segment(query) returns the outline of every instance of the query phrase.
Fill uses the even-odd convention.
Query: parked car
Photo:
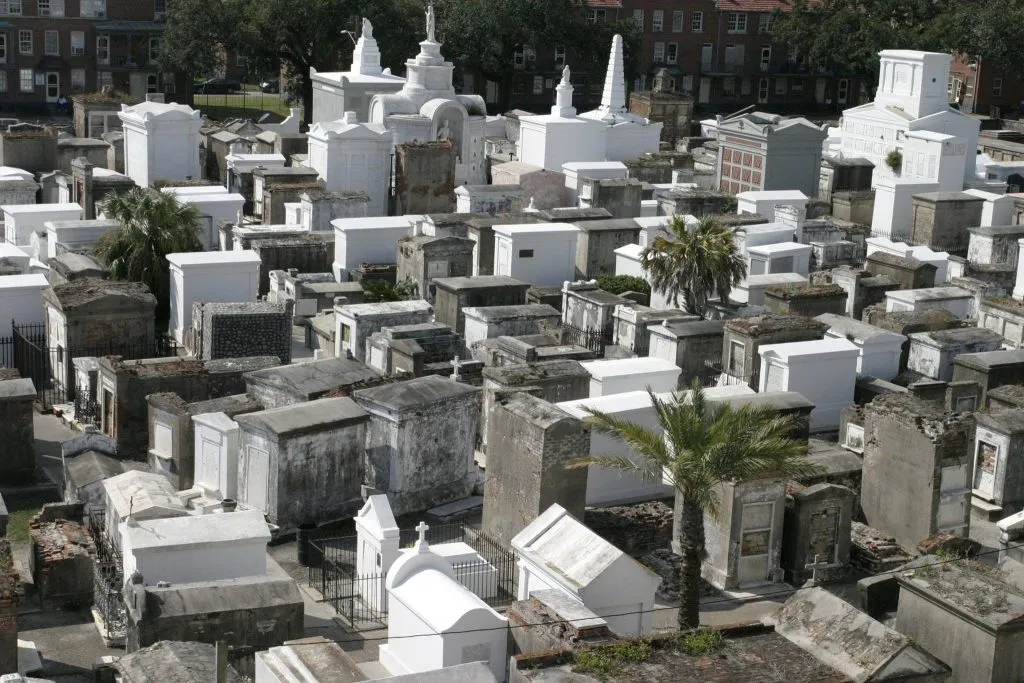
[[[264,81],[260,84],[260,88],[262,92],[267,93],[280,93],[280,86],[279,79],[273,78]]]
[[[195,92],[202,94],[227,94],[241,90],[241,84],[239,80],[223,77],[213,78],[195,85]]]

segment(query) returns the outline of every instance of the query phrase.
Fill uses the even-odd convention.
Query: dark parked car
[[[196,84],[195,91],[201,94],[227,94],[241,90],[241,84],[239,80],[228,78],[221,77],[215,78]]]
[[[265,93],[279,93],[280,89],[280,84],[278,79],[274,78],[263,81],[260,85],[261,91]]]

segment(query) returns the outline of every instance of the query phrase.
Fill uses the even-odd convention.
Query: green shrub
[[[712,628],[700,629],[683,635],[680,641],[680,647],[686,654],[696,656],[706,655],[721,649],[724,645],[724,638],[721,632]]]
[[[642,278],[634,276],[622,275],[606,275],[598,277],[598,286],[603,290],[613,294],[620,294],[624,292],[633,291],[649,295],[651,291],[649,283]]]
[[[893,150],[886,156],[885,161],[886,165],[895,173],[899,173],[902,167],[903,157],[901,152],[897,150]]]

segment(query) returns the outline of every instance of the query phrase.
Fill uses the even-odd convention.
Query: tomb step
[[[427,510],[428,515],[443,522],[447,522],[471,513],[483,505],[483,496],[472,496]]]
[[[1003,507],[985,500],[973,494],[971,502],[972,506],[972,516],[980,520],[992,522],[1000,520],[1005,517]]]

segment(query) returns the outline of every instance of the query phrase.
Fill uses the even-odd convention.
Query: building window
[[[751,79],[747,78],[740,78],[740,92],[741,96],[745,96],[750,94],[751,86]]]
[[[7,71],[0,71],[0,92],[8,92],[8,86]]]
[[[31,69],[21,69],[19,72],[20,91],[28,93],[34,92],[34,71]]]
[[[519,258],[534,258],[534,249],[521,249],[518,254]]]
[[[81,68],[73,68],[71,71],[71,84],[72,92],[85,92],[85,70]]]
[[[566,60],[566,48],[563,46],[559,46],[554,48],[554,62],[555,66],[559,68],[564,67]]]
[[[729,96],[735,96],[736,89],[735,88],[735,77],[724,77],[722,83],[722,91],[724,95]]]
[[[849,94],[849,89],[850,81],[847,79],[842,79],[838,81],[837,94],[838,104],[846,104]]]
[[[633,13],[633,17],[634,21],[641,30],[642,31],[644,27],[644,9],[635,9]]]
[[[65,0],[38,0],[38,15],[41,16],[64,17],[65,13]]]
[[[1003,92],[1003,78],[994,78],[992,88],[992,95],[996,97],[1002,96]]]
[[[965,84],[965,99],[972,99],[974,94],[974,90],[975,80],[974,76],[967,76]]]
[[[763,78],[759,80],[758,89],[758,102],[761,103],[767,102],[769,91],[769,82],[767,78]]]
[[[591,8],[587,10],[587,22],[592,24],[595,23],[604,23],[606,20],[607,12],[603,9],[595,9]]]
[[[23,0],[0,0],[0,15],[21,15],[23,12]]]
[[[663,31],[664,15],[664,10],[654,10],[652,14],[652,32],[659,32]]]
[[[159,83],[157,74],[147,74],[147,93],[155,93],[159,92]]]
[[[691,19],[691,28],[692,32],[697,33],[703,32],[703,19],[704,19],[702,11],[693,11]]]
[[[780,77],[775,79],[775,94],[778,96],[785,96],[787,93],[787,81],[785,77]]]
[[[33,32],[30,30],[19,30],[19,53],[25,55],[29,55],[33,54],[34,47],[33,44]]]
[[[747,27],[747,16],[745,13],[733,12],[728,14],[728,33],[746,33]]]
[[[678,60],[678,43],[669,43],[666,47],[666,64],[677,64]]]
[[[525,95],[525,86],[524,81],[518,77],[513,80],[513,94],[518,96]]]
[[[109,36],[101,35],[96,38],[97,44],[97,62],[100,64],[106,65],[110,63],[110,41]]]
[[[0,63],[6,63],[8,54],[7,47],[7,33],[3,32],[0,32]]]
[[[661,42],[655,42],[653,49],[653,59],[654,63],[663,63],[665,56],[665,43]]]
[[[543,76],[535,76],[533,80],[533,94],[538,95],[543,94],[544,90],[544,80]]]
[[[71,56],[81,56],[85,55],[85,32],[81,31],[72,31],[70,35],[71,39]]]
[[[81,16],[87,18],[105,18],[107,13],[106,0],[81,0]]]
[[[672,32],[678,33],[683,31],[684,16],[684,12],[681,10],[673,11],[672,18]]]
[[[172,94],[176,92],[175,78],[173,73],[162,73],[162,79],[163,89],[165,93],[170,93]]]
[[[60,54],[59,37],[58,31],[48,30],[44,32],[44,54],[57,56]]]
[[[692,75],[684,75],[682,81],[682,90],[685,92],[692,92],[693,90],[694,79]]]
[[[149,40],[149,61],[154,62],[158,60],[160,54],[161,40],[159,37],[151,37]]]
[[[521,70],[525,68],[525,47],[521,47],[516,49],[514,53],[514,69]]]
[[[108,71],[99,71],[97,74],[97,88],[101,89],[105,86],[113,86],[113,81],[112,72]]]
[[[766,34],[771,33],[773,27],[774,15],[765,13],[767,14],[761,14],[759,18],[759,34]]]
[[[760,69],[763,73],[769,71],[771,62],[771,55],[772,51],[771,46],[765,46],[761,48]]]

